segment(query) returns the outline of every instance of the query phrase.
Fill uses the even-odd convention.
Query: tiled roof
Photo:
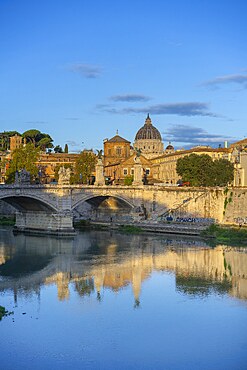
[[[106,141],[109,142],[121,142],[130,143],[129,141],[125,139],[118,135],[115,135],[114,137]]]

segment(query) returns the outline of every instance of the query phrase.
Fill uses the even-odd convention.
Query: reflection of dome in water
[[[138,131],[135,137],[135,140],[144,140],[149,139],[153,140],[153,139],[162,141],[161,137],[160,132],[153,126],[150,118],[148,113],[148,115],[147,118],[146,118],[144,126],[141,127]]]

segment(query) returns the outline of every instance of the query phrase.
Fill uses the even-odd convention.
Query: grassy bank
[[[97,223],[91,222],[87,220],[81,220],[74,223],[74,227],[80,230],[85,230],[92,229],[99,230],[114,229],[120,231],[124,233],[138,233],[144,230],[140,229],[142,228],[132,225],[118,225],[110,223]]]
[[[227,244],[233,246],[241,245],[246,246],[247,246],[247,229],[230,227],[222,227],[214,224],[210,226],[205,230],[201,232],[201,236],[207,238],[215,238],[215,241],[219,244]]]
[[[14,217],[0,216],[0,225],[7,225],[11,226],[15,225],[15,219]]]
[[[128,233],[139,233],[143,231],[141,228],[133,225],[120,225],[119,229],[121,232]]]
[[[74,222],[74,227],[80,229],[88,228],[92,226],[91,225],[90,221],[86,220],[82,220]]]
[[[82,220],[74,222],[74,227],[79,230],[84,231],[92,229],[95,230],[104,230],[109,228],[109,225],[107,224],[99,224],[91,222],[87,220]]]

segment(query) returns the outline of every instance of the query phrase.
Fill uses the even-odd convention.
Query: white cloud
[[[98,66],[93,65],[89,64],[80,63],[77,63],[70,65],[69,69],[73,72],[78,73],[83,76],[83,77],[92,79],[100,77],[100,76],[102,72],[101,68]]]

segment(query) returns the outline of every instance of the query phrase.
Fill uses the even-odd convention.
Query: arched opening
[[[55,212],[56,210],[48,204],[38,199],[30,197],[24,196],[8,196],[6,197],[0,199],[0,200],[7,203],[8,204],[16,210],[20,211],[21,212],[34,211],[38,211],[43,212],[41,211],[50,212]]]
[[[85,200],[76,205],[73,210],[74,218],[75,221],[84,220],[89,220],[103,222],[117,222],[124,221],[126,222],[131,220],[131,210],[133,210],[133,205],[122,199],[117,197],[111,196],[96,196]]]

